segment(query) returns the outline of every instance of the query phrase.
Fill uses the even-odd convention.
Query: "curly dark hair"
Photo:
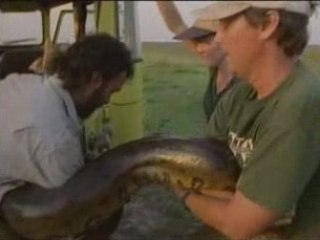
[[[122,72],[126,72],[127,78],[131,78],[134,73],[133,60],[130,51],[125,44],[121,42],[117,39],[106,33],[98,33],[100,34],[89,35],[82,38],[73,44],[65,51],[59,51],[53,56],[48,69],[48,75],[57,74],[59,78],[63,81],[63,87],[68,90],[74,90],[81,86],[91,79],[94,73],[102,74],[101,75],[105,81],[108,81],[115,77]]]

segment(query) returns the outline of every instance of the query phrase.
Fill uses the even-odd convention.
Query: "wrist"
[[[185,190],[181,196],[181,198],[180,196],[181,201],[185,203],[187,199],[193,192],[192,190]]]

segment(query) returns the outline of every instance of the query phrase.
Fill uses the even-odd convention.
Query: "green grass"
[[[143,57],[144,61],[144,88],[145,110],[145,119],[144,123],[145,131],[145,135],[155,135],[159,134],[164,135],[193,136],[200,136],[204,134],[205,124],[205,118],[202,106],[202,97],[208,81],[208,72],[206,67],[191,53],[184,48],[181,44],[168,43],[145,43],[143,46],[144,53]]]

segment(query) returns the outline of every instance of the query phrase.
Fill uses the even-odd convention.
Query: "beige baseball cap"
[[[194,13],[197,15],[198,19],[207,20],[217,20],[225,18],[230,17],[252,7],[254,8],[275,9],[281,9],[290,12],[298,13],[306,15],[311,16],[313,12],[312,1],[220,1],[215,3],[211,4],[204,8],[196,10]]]
[[[193,24],[192,26],[186,29],[180,33],[174,36],[174,39],[181,40],[189,40],[202,37],[215,33],[217,29],[217,23],[216,21],[208,20],[197,19]]]

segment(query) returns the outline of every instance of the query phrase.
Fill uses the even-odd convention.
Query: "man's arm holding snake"
[[[224,234],[232,240],[246,240],[255,235],[263,231],[267,227],[271,225],[279,216],[274,212],[259,205],[246,198],[239,190],[234,194],[232,193],[228,194],[223,191],[221,196],[216,191],[210,192],[203,192],[202,194],[192,193],[185,197],[185,192],[181,190],[176,189],[176,193],[181,197],[184,197],[185,203],[193,213],[196,216],[209,226],[216,229]]]
[[[188,28],[183,19],[176,6],[173,1],[156,1],[158,8],[163,19],[168,29],[175,35],[180,33]],[[190,40],[185,40],[184,42],[187,47],[192,50],[194,50],[195,46],[194,42]]]

